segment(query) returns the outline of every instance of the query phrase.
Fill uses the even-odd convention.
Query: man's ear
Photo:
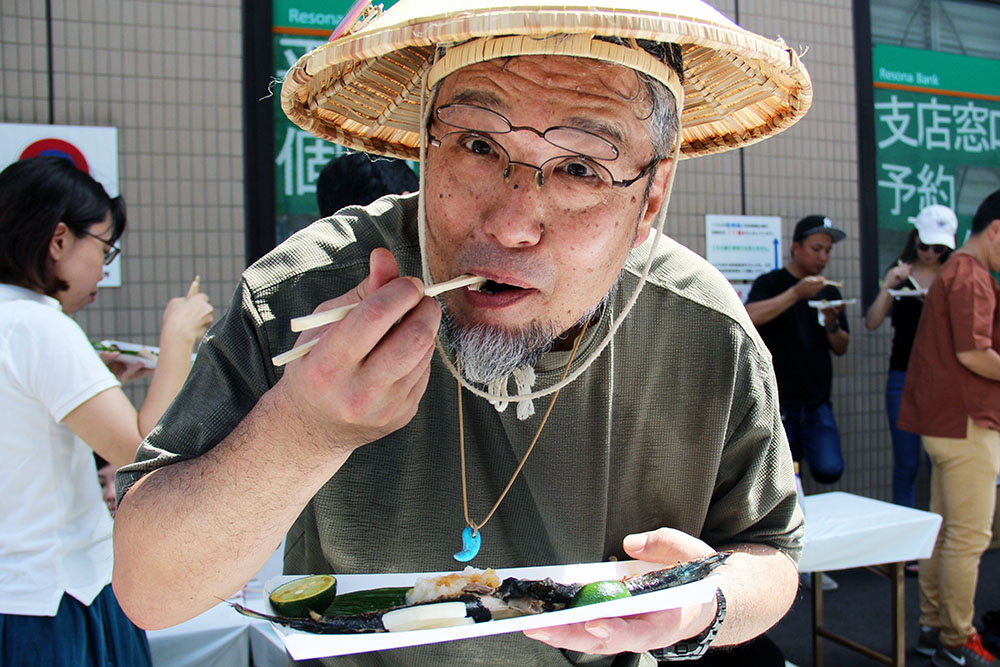
[[[986,228],[989,233],[989,237],[991,241],[996,239],[997,235],[1000,234],[1000,219],[994,219]]]
[[[67,251],[73,235],[67,225],[60,221],[57,224],[49,243],[49,254],[53,260],[61,259]]]
[[[634,248],[643,244],[647,240],[662,206],[667,206],[667,191],[675,161],[671,158],[666,158],[659,161],[650,186],[644,209],[642,213],[632,246]]]

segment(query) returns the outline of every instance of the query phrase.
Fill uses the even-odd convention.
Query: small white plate
[[[156,367],[160,348],[113,340],[103,340],[99,342],[101,346],[115,348],[121,353],[117,360],[127,364],[141,364],[143,367],[152,369]],[[100,351],[109,351],[107,350],[97,350]]]

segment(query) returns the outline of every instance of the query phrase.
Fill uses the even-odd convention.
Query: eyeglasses
[[[107,265],[111,264],[114,260],[121,252],[120,248],[114,245],[109,241],[87,231],[82,231],[81,233],[99,241],[106,246],[103,263]]]
[[[938,254],[943,254],[951,250],[948,246],[942,244],[938,244],[928,245],[918,241],[917,248],[921,251],[926,251],[931,250]]]
[[[542,131],[526,126],[513,126],[507,118],[493,111],[476,105],[456,103],[442,106],[435,111],[435,116],[442,124],[459,130],[445,134],[438,138],[430,137],[430,145],[441,149],[445,156],[443,163],[465,181],[484,179],[495,173],[502,173],[505,181],[509,179],[513,165],[525,166],[536,171],[536,186],[550,185],[556,194],[574,198],[567,200],[577,204],[588,203],[607,194],[610,187],[628,187],[647,175],[659,160],[655,158],[632,179],[616,180],[608,168],[597,160],[612,161],[619,157],[619,149],[605,138],[583,129],[565,126],[555,126]],[[551,158],[540,165],[511,160],[509,152],[491,136],[523,130],[532,132],[553,146],[572,153]]]

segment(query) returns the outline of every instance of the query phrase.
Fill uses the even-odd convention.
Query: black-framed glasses
[[[85,231],[81,231],[80,233],[100,241],[106,248],[104,252],[104,257],[103,264],[107,265],[111,264],[114,260],[121,252],[120,248],[114,245],[109,241],[92,233]]]
[[[943,254],[951,250],[949,247],[943,244],[936,244],[930,245],[919,242],[917,244],[917,248],[922,251],[926,251],[931,250],[937,254]]]
[[[628,187],[647,175],[659,161],[654,157],[634,178],[618,180],[601,161],[613,161],[619,157],[619,150],[612,142],[592,132],[575,127],[555,126],[542,131],[529,126],[514,126],[502,114],[476,105],[455,103],[442,106],[435,110],[435,116],[442,124],[457,129],[438,138],[430,136],[430,144],[447,152],[447,164],[466,178],[492,171],[499,171],[505,180],[509,179],[513,165],[519,165],[535,170],[537,188],[549,183],[556,183],[555,189],[569,196],[580,196],[606,194],[608,187]],[[492,135],[501,135],[523,130],[530,131],[550,144],[572,154],[553,157],[539,165],[512,160],[508,152]]]

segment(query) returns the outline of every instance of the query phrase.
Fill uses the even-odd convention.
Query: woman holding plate
[[[865,322],[867,329],[875,331],[889,315],[893,329],[893,337],[886,388],[886,405],[893,447],[893,503],[913,507],[915,503],[915,483],[919,467],[921,447],[919,435],[897,428],[899,408],[910,353],[923,305],[923,297],[955,245],[957,218],[952,210],[942,205],[931,205],[920,211],[898,259],[885,275],[878,296],[867,311]]]
[[[191,350],[212,321],[212,305],[193,285],[187,296],[172,299],[164,312],[159,359],[143,404],[137,411],[121,389],[121,381],[137,374],[125,371],[118,378],[95,352],[80,326],[68,316],[94,301],[104,266],[118,255],[117,243],[126,225],[124,202],[109,197],[103,187],[67,159],[42,156],[15,163],[0,172],[0,405],[0,449],[4,463],[0,478],[0,495],[17,500],[0,517],[0,664],[78,665],[150,665],[146,635],[124,616],[112,592],[112,521],[97,482],[94,452],[116,466],[132,461],[139,444],[160,418],[189,373]]]

